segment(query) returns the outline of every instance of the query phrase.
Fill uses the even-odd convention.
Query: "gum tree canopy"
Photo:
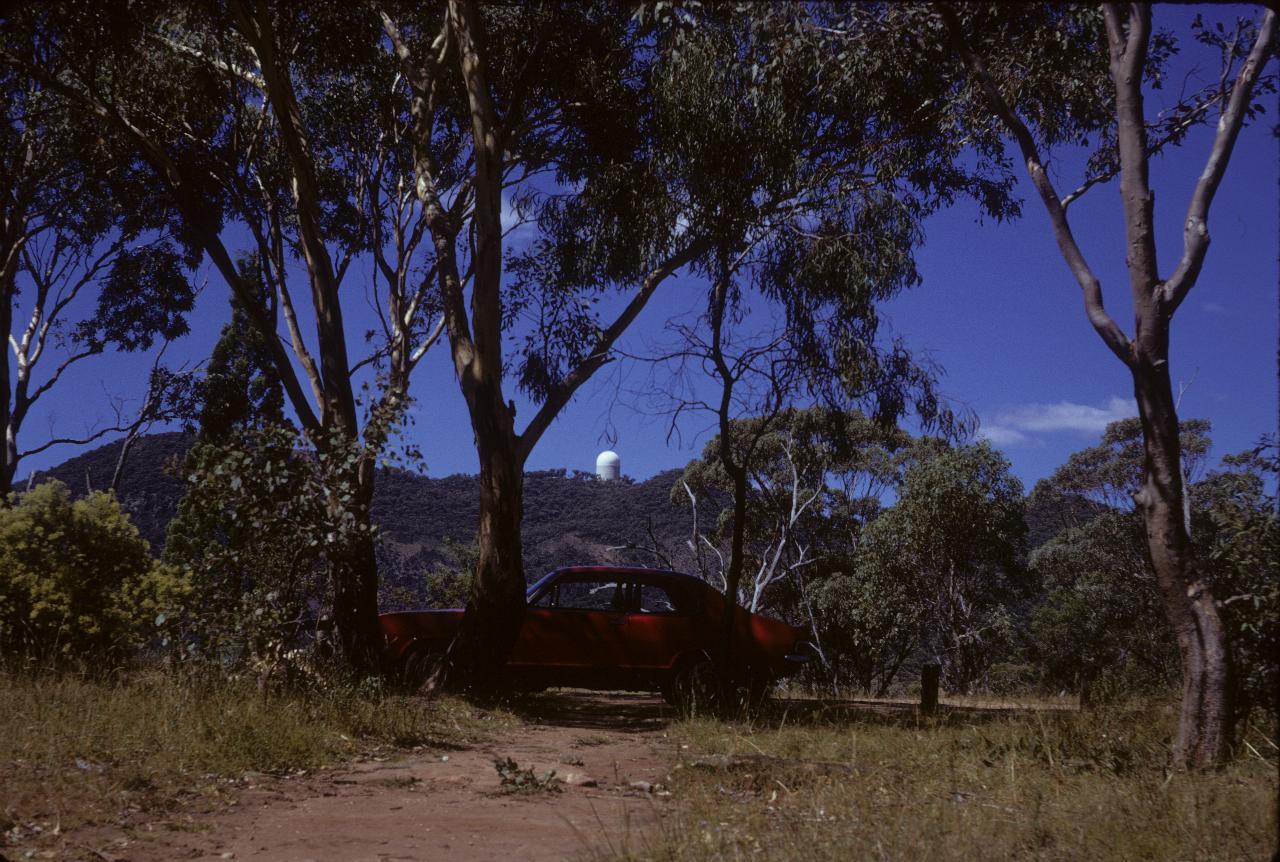
[[[21,430],[39,401],[84,362],[109,350],[135,352],[186,334],[195,291],[187,275],[195,261],[183,255],[167,235],[164,215],[157,213],[147,174],[128,162],[121,164],[119,147],[101,137],[95,123],[78,114],[58,93],[11,65],[0,65],[3,115],[0,119],[0,332],[7,357],[0,364],[0,494],[8,493],[22,459],[60,444],[84,444],[129,427],[123,416],[80,435],[51,434],[38,444],[23,448]],[[39,56],[39,46],[21,26],[5,26],[0,35],[0,51],[27,59]],[[157,364],[152,395],[174,379]],[[94,311],[77,321],[76,317],[86,305]]]
[[[381,637],[377,622],[375,556],[368,511],[375,463],[406,401],[410,376],[439,331],[432,328],[429,264],[416,254],[426,227],[411,194],[412,163],[393,92],[398,72],[385,50],[376,17],[364,6],[335,3],[285,4],[234,1],[226,3],[69,2],[23,7],[5,25],[23,34],[28,51],[6,43],[0,60],[80,114],[112,148],[114,167],[144,172],[154,195],[141,206],[160,219],[190,260],[207,259],[229,287],[246,321],[258,330],[293,416],[328,473],[326,509],[333,525],[325,550],[332,574],[335,619],[347,662],[360,674],[379,669]],[[341,289],[354,272],[370,272],[380,318],[368,357],[351,356]],[[361,416],[352,375],[367,365],[376,372],[377,385]],[[247,269],[235,264],[246,253],[258,262]]]

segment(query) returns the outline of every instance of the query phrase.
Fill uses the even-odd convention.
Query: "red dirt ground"
[[[126,846],[116,842],[98,858],[147,862],[176,859],[362,862],[366,860],[516,860],[532,862],[571,859],[626,845],[635,847],[656,824],[666,799],[660,786],[676,757],[675,742],[664,736],[669,711],[657,697],[567,692],[542,695],[533,705],[535,711],[515,733],[469,750],[415,754],[397,759],[359,762],[297,779],[262,778],[231,811],[190,825],[189,831],[158,830],[138,835]],[[504,792],[492,761],[505,756],[541,775],[549,769],[565,779],[559,792]]]

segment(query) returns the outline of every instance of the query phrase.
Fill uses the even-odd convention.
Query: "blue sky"
[[[964,202],[930,219],[918,258],[924,282],[884,307],[894,331],[946,369],[941,387],[949,399],[980,417],[983,435],[1004,452],[1028,488],[1078,449],[1094,443],[1107,422],[1134,413],[1129,376],[1085,321],[1079,289],[1061,259],[1039,200],[1022,179],[1023,217],[1007,224],[979,223],[975,206]],[[1174,319],[1171,368],[1175,385],[1185,386],[1180,413],[1213,421],[1216,454],[1239,451],[1278,427],[1276,348],[1280,345],[1277,287],[1280,283],[1280,151],[1274,104],[1260,123],[1244,130],[1210,215],[1212,243],[1200,280]],[[599,373],[549,430],[531,456],[528,469],[593,469],[597,452],[609,446],[621,453],[624,473],[641,479],[695,458],[711,429],[709,416],[691,416],[680,426],[679,443],[668,440],[668,420],[641,393],[653,384],[644,369],[622,361]],[[109,396],[137,399],[144,385],[149,356],[109,356],[82,365],[35,411],[23,431],[24,448],[46,439],[51,429],[74,435],[110,418]],[[446,352],[438,346],[423,362],[413,383],[414,414],[408,437],[421,447],[430,475],[475,472],[471,430]],[[1107,307],[1128,332],[1132,327],[1118,191],[1114,183],[1094,188],[1070,209],[1072,223],[1085,254],[1102,281]],[[1209,147],[1211,129],[1199,129],[1178,149],[1152,163],[1161,272],[1171,271],[1181,251],[1181,220]],[[623,341],[624,350],[638,354],[662,339],[665,321],[704,302],[704,284],[683,274],[667,282]],[[172,363],[203,361],[227,318],[226,286],[207,267],[191,335],[174,344],[165,358]],[[359,282],[344,286],[349,332],[362,333],[371,318]],[[1183,38],[1187,55],[1175,63],[1175,77],[1209,75],[1212,60]],[[1080,153],[1065,153],[1050,168],[1062,192],[1080,179]],[[20,475],[58,463],[79,450],[58,446],[23,463]],[[1182,28],[1196,10],[1157,8],[1156,21]],[[519,426],[531,418],[533,407],[517,398]],[[1160,108],[1161,93],[1148,98],[1149,114]],[[359,356],[359,335],[352,336],[352,355]]]

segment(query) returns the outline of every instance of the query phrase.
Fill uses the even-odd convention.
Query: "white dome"
[[[614,480],[620,478],[620,467],[621,461],[620,457],[617,453],[610,450],[606,450],[598,455],[596,462],[596,473],[599,478],[605,480]]]

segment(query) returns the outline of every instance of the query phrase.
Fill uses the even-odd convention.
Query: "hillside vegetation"
[[[602,484],[589,474],[552,470],[526,474],[523,542],[527,577],[535,579],[554,567],[570,564],[625,563],[655,566],[655,555],[641,550],[608,550],[629,544],[652,548],[650,531],[678,567],[687,563],[683,550],[690,533],[689,513],[670,504],[669,492],[681,471],[664,471],[642,482],[622,481]],[[467,545],[474,539],[479,514],[476,476],[459,474],[435,479],[395,468],[380,473],[373,504],[373,518],[383,536],[383,553],[401,562],[388,568],[393,578],[401,571],[422,572],[437,564],[454,565],[445,540]],[[135,442],[119,492],[120,502],[141,534],[157,552],[164,547],[166,527],[175,514],[184,486],[176,470],[194,438],[178,432],[143,436]],[[66,484],[76,496],[108,486],[121,446],[116,442],[85,452],[33,477],[35,485],[52,478]]]

